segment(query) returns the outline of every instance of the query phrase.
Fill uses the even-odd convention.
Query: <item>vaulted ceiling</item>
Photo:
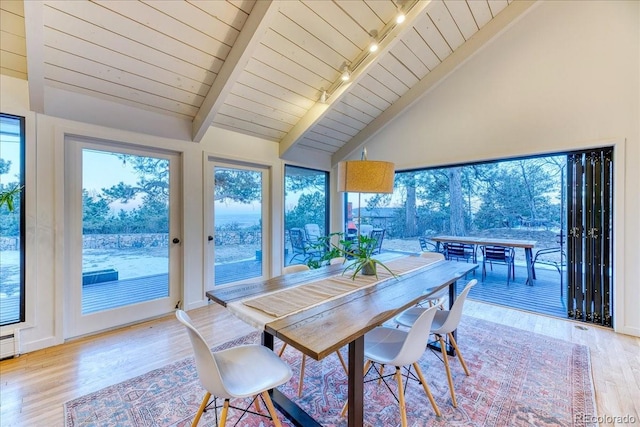
[[[338,161],[360,148],[368,139],[419,98],[528,9],[533,2],[504,0],[459,0],[429,1],[399,0],[258,0],[41,1],[1,0],[1,73],[29,80],[30,100],[32,110],[53,115],[65,102],[64,93],[81,94],[187,123],[190,140],[199,142],[210,125],[279,142],[281,158],[294,149],[318,150]],[[373,40],[378,41],[378,50],[372,54],[368,49]],[[396,24],[399,11],[406,15],[404,23]],[[348,82],[340,79],[346,70],[350,75]]]

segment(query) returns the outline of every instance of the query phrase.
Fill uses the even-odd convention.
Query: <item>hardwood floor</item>
[[[184,329],[172,314],[158,319],[71,341],[61,345],[0,362],[0,426],[64,426],[63,411],[64,402],[139,375],[191,355],[191,347]],[[465,304],[465,314],[588,346],[591,350],[591,354],[598,412],[601,426],[613,426],[614,422],[602,422],[602,417],[635,417],[636,423],[640,423],[640,338],[616,334],[608,329],[524,312],[470,300]],[[212,347],[254,330],[215,303],[189,313]]]

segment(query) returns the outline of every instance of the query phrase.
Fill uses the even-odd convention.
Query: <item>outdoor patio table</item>
[[[363,387],[364,337],[365,333],[393,318],[400,312],[444,288],[449,287],[450,305],[457,295],[456,281],[476,268],[477,264],[465,264],[449,261],[418,261],[420,257],[403,257],[383,261],[389,266],[397,260],[409,259],[416,267],[396,278],[377,272],[383,278],[379,280],[358,276],[355,281],[373,280],[370,284],[315,302],[310,307],[294,308],[273,308],[273,313],[268,313],[243,303],[248,301],[255,306],[262,306],[258,298],[288,291],[324,280],[340,282],[344,279],[351,280],[347,275],[342,276],[343,265],[332,265],[313,270],[281,276],[255,283],[234,285],[206,292],[208,298],[226,307],[234,314],[263,331],[262,337],[263,345],[272,348],[276,337],[316,360],[322,359],[348,344],[348,426],[353,427],[363,426]],[[278,390],[272,390],[272,398],[283,414],[297,425],[308,426],[317,426],[321,425]],[[271,311],[272,304],[265,304],[267,311]]]
[[[436,236],[429,238],[436,242],[436,251],[440,251],[440,244],[442,243],[455,242],[485,246],[501,246],[519,248],[523,248],[525,252],[526,265],[527,269],[527,279],[525,283],[527,285],[533,286],[534,276],[532,258],[532,250],[536,243],[535,241],[498,238],[491,238],[468,236]]]

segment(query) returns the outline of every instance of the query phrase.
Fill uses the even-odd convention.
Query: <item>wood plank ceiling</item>
[[[17,63],[24,48],[14,48],[26,39],[32,109],[46,113],[44,87],[79,93],[188,121],[192,129],[191,139],[198,142],[211,125],[279,142],[282,156],[295,147],[325,152],[338,160],[349,155],[409,104],[447,74],[437,69],[450,70],[527,9],[532,2],[513,2],[506,0],[451,0],[437,1],[387,0],[278,1],[260,0],[115,1],[101,0],[25,2],[26,31],[16,24],[21,19],[22,1],[2,0],[2,73],[20,77],[27,72]],[[377,52],[369,53],[369,46],[376,37],[380,46]],[[396,26],[395,19],[401,10],[407,19]],[[352,76],[347,83],[340,79],[346,68]],[[454,52],[466,48],[466,53],[451,61]],[[500,15],[505,17],[480,36]]]

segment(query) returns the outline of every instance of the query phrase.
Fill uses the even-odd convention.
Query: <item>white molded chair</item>
[[[308,266],[303,264],[297,264],[284,267],[282,271],[283,275],[290,274],[298,272],[311,270]],[[306,361],[306,356],[303,352],[300,371],[299,377],[298,392],[298,396],[302,395],[304,376]],[[347,366],[340,352],[336,350],[336,353],[342,365],[346,373],[347,371]],[[278,356],[282,356],[287,346],[287,343],[284,343],[278,353]]]
[[[477,280],[475,278],[469,282],[461,293],[456,299],[450,310],[438,310],[435,314],[431,331],[435,335],[439,342],[442,349],[446,348],[445,342],[443,336],[447,335],[451,344],[453,347],[467,376],[471,375],[470,374],[463,357],[459,349],[452,333],[458,326],[460,322],[464,303],[471,288],[477,284]],[[419,316],[427,309],[420,307],[412,307],[399,315],[395,320],[398,324],[405,326],[411,327]],[[442,354],[447,374],[453,407],[457,407],[457,403],[448,358],[445,350]]]
[[[418,303],[419,307],[420,306],[425,303],[428,303],[430,307],[433,306],[438,306],[443,309],[443,304],[445,299],[448,295],[448,288],[443,288],[442,290],[432,295],[428,298]],[[438,261],[441,260],[445,260],[444,254],[437,252],[423,252],[419,255],[421,257]]]
[[[407,421],[404,394],[405,387],[402,380],[404,375],[407,379],[415,379],[420,382],[437,416],[441,417],[441,413],[436,403],[420,368],[417,362],[423,355],[426,343],[430,334],[431,325],[438,308],[434,307],[423,309],[421,315],[416,318],[414,324],[408,331],[384,326],[377,327],[364,335],[365,376],[372,369],[378,373],[378,382],[386,377],[393,376],[397,383],[398,400],[400,409],[402,427],[407,427]],[[395,366],[395,374],[384,375],[383,368],[386,365]],[[347,403],[343,408],[342,415],[346,415]],[[407,373],[403,375],[401,368],[406,367]],[[410,371],[413,366],[417,377]],[[376,368],[376,364],[381,366]]]
[[[194,326],[189,316],[183,310],[176,310],[176,317],[186,327],[194,352],[196,367],[199,379],[206,392],[192,425],[196,427],[212,395],[214,396],[214,406],[217,398],[224,399],[219,425],[225,426],[230,398],[240,398],[253,397],[254,402],[258,395],[262,397],[275,426],[282,427],[268,392],[268,390],[286,383],[292,375],[291,368],[271,350],[261,345],[243,345],[215,352],[212,352],[204,339]]]

